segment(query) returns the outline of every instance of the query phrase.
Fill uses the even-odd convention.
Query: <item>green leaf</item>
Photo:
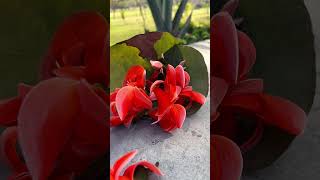
[[[209,85],[208,71],[203,57],[200,52],[193,48],[188,46],[178,45],[176,45],[164,54],[164,59],[165,63],[172,64],[175,68],[175,66],[179,65],[180,62],[184,60],[185,62],[186,71],[189,73],[191,80],[190,85],[192,85],[193,90],[201,93],[206,96],[208,95]],[[199,108],[200,110],[200,106],[194,106],[188,111],[188,115],[189,114],[195,113]]]
[[[115,88],[118,88],[122,86],[122,83],[129,68],[134,65],[142,65],[147,71],[151,71],[151,66],[149,61],[147,61],[140,56],[139,55],[140,51],[136,48],[131,46],[129,46],[124,43],[120,44],[117,44],[111,47],[110,50],[110,91],[114,91]]]
[[[154,44],[160,39],[161,39],[163,33],[161,32],[150,32],[148,33],[137,35],[123,42],[125,43],[129,46],[132,46],[137,48],[140,50],[140,54],[139,55],[146,59],[150,60],[154,60],[158,59],[157,54],[154,48]]]
[[[176,38],[169,33],[167,32],[163,32],[162,37],[154,44],[154,48],[157,54],[158,59],[161,58],[162,55],[175,45],[183,43],[182,42],[182,40]]]

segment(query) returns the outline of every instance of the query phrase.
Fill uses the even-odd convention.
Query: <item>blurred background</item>
[[[130,38],[135,35],[151,31],[169,31],[176,36],[181,38],[188,44],[202,40],[209,39],[209,24],[210,10],[209,6],[210,0],[174,0],[169,4],[165,3],[169,1],[157,0],[110,0],[110,45],[112,45]],[[163,17],[163,22],[156,22],[159,17]],[[161,24],[168,25],[167,28],[161,28]],[[157,14],[157,9],[160,10],[159,14]]]

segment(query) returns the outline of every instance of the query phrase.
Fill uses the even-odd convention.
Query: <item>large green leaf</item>
[[[137,35],[123,42],[127,44],[127,45],[135,47],[139,49],[140,50],[140,54],[138,54],[147,60],[156,60],[160,58],[163,53],[167,51],[172,47],[177,44],[181,44],[182,42],[181,40],[176,38],[169,33],[167,32],[151,32],[143,34]]]
[[[185,61],[186,70],[189,74],[191,78],[191,82],[190,83],[192,86],[193,90],[201,93],[206,96],[208,95],[209,86],[208,71],[203,57],[200,52],[193,48],[188,46],[180,45],[176,45],[173,47],[168,51],[164,54],[164,62],[173,65],[174,67],[178,65],[181,61]],[[200,107],[198,105],[197,107],[193,107],[187,114],[191,114],[197,111]]]
[[[179,39],[175,37],[169,33],[167,32],[163,32],[161,38],[154,44],[154,48],[156,52],[158,59],[162,57],[161,56],[171,48],[176,45],[182,43],[182,40]]]
[[[140,54],[139,55],[148,60],[156,60],[157,58],[157,54],[154,48],[154,44],[159,40],[161,39],[163,33],[161,32],[148,32],[150,33],[140,34],[135,36],[121,43],[125,43],[129,46],[132,46],[137,48],[140,50]]]
[[[110,50],[110,91],[112,91],[116,88],[122,87],[122,83],[129,68],[134,65],[142,65],[147,71],[151,70],[151,66],[149,61],[147,61],[140,56],[139,57],[140,52],[138,48],[130,46],[124,43],[120,44],[117,44],[111,47]]]
[[[0,82],[1,86],[0,93],[0,99],[16,95],[16,87],[19,82],[24,82],[30,84],[35,84],[38,79],[38,70],[40,66],[40,62],[57,27],[63,20],[66,17],[75,12],[83,10],[92,10],[101,12],[104,15],[109,16],[109,9],[107,9],[108,4],[106,0],[31,0],[26,1],[20,0],[0,0],[0,7],[1,8],[0,15],[1,26],[0,33]]]

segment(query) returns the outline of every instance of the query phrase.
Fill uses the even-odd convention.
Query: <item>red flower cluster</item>
[[[110,180],[134,180],[134,176],[136,168],[139,166],[144,166],[142,167],[147,168],[150,170],[154,173],[158,175],[162,176],[163,174],[157,167],[150,163],[146,161],[141,161],[127,167],[122,176],[120,176],[120,174],[123,169],[134,157],[137,153],[137,151],[135,150],[130,152],[129,152],[121,157],[115,162],[113,166],[110,170]]]
[[[62,25],[58,28],[44,61],[41,73],[43,80],[33,87],[25,85],[19,85],[19,96],[0,102],[0,125],[9,127],[3,133],[1,139],[1,154],[14,172],[9,179],[22,179],[26,180],[33,179],[41,180],[52,179],[71,179],[85,170],[94,161],[106,153],[109,147],[109,127],[107,121],[109,115],[108,96],[105,91],[93,83],[98,83],[102,86],[108,85],[108,61],[107,57],[109,45],[108,38],[108,25],[103,16],[94,12],[82,12],[73,15],[66,19]],[[20,145],[24,161],[21,160],[16,150],[16,142]]]
[[[122,124],[128,127],[134,118],[148,110],[148,114],[156,121],[153,123],[159,123],[162,128],[166,131],[169,132],[177,128],[181,128],[186,117],[186,110],[192,107],[193,103],[197,103],[201,105],[205,103],[205,97],[201,94],[192,90],[192,86],[189,86],[190,80],[190,76],[184,69],[182,65],[179,65],[175,68],[169,64],[166,68],[166,72],[164,73],[162,63],[158,61],[150,61],[155,70],[154,72],[148,80],[146,80],[146,70],[141,66],[134,66],[129,69],[123,83],[123,87],[117,89],[110,94],[111,107],[111,125],[116,126]],[[159,79],[161,74],[165,75],[165,79]],[[157,106],[153,108],[152,106],[153,102],[157,102]]]
[[[213,134],[213,153],[217,154],[212,161],[213,165],[214,179],[219,180],[231,180],[240,179],[241,172],[233,170],[242,168],[242,159],[237,146],[225,146],[226,139],[215,135],[222,135],[232,140],[237,143],[243,153],[247,152],[257,145],[263,136],[264,126],[272,126],[292,135],[297,135],[303,132],[307,118],[305,112],[295,104],[286,99],[265,94],[263,91],[263,79],[248,79],[247,75],[254,64],[256,59],[256,50],[254,45],[250,38],[244,33],[236,29],[236,27],[231,16],[234,12],[238,4],[238,0],[233,0],[226,4],[222,11],[214,16],[211,21],[212,53],[213,62],[212,63],[212,74],[211,81],[213,89],[211,107],[214,113],[213,117],[211,117]],[[238,123],[248,118],[255,127],[250,137],[243,136],[244,129]],[[225,163],[225,159],[219,156],[228,157],[233,160]],[[239,137],[246,137],[246,138],[239,140]]]

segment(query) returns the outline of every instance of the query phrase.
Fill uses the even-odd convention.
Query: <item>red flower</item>
[[[96,12],[80,12],[68,17],[62,24],[55,33],[50,46],[44,59],[41,71],[41,79],[47,79],[56,76],[78,79],[84,78],[91,83],[99,83],[108,86],[109,77],[108,79],[109,71],[109,54],[109,25],[103,16]]]
[[[26,93],[22,101],[19,106],[19,110],[17,115],[17,129],[12,130],[8,129],[9,133],[4,133],[2,143],[9,163],[15,175],[23,175],[29,174],[34,179],[42,180],[63,176],[70,176],[74,173],[79,173],[85,169],[97,158],[101,156],[107,151],[109,144],[109,128],[106,121],[108,116],[107,106],[104,100],[96,94],[95,89],[84,80],[78,81],[61,78],[53,78],[41,82]],[[16,131],[18,132],[18,141],[22,150],[28,172],[24,168],[23,163],[18,159],[15,151]],[[12,112],[16,112],[15,108]]]
[[[110,170],[110,179],[113,180],[134,180],[134,176],[135,170],[138,166],[142,166],[145,168],[147,168],[154,173],[158,175],[162,176],[163,174],[157,167],[150,163],[146,161],[141,161],[129,166],[124,172],[124,173],[121,177],[120,174],[122,170],[134,157],[137,153],[137,151],[136,150],[128,153],[119,158],[114,164],[113,166]]]
[[[152,103],[148,95],[144,92],[146,73],[145,69],[141,66],[133,66],[128,70],[127,74],[123,83],[123,87],[114,91],[114,92],[110,94],[110,98],[111,118],[110,117],[111,126],[116,126],[122,124],[128,127],[136,116],[144,110],[152,109]]]
[[[239,148],[235,143],[228,139],[222,136],[214,135],[212,135],[210,140],[211,144],[210,143],[211,149],[211,154],[210,158],[211,164],[212,180],[240,180],[242,172],[243,162],[241,152]]]
[[[17,124],[17,120],[18,112],[20,109],[20,107],[24,98],[28,92],[29,92],[32,87],[24,84],[19,84],[18,87],[18,94],[20,94],[16,97],[7,99],[0,102],[0,125],[5,126],[13,126]]]
[[[205,97],[201,94],[197,92],[193,91],[191,86],[188,86],[190,81],[190,77],[188,73],[184,71],[183,67],[179,64],[176,69],[169,65],[167,67],[165,81],[159,80],[154,82],[150,89],[150,93],[152,98],[153,92],[158,102],[158,108],[153,110],[150,114],[154,119],[156,119],[155,123],[159,122],[160,126],[166,131],[171,131],[177,128],[181,128],[183,124],[186,117],[186,108],[190,108],[193,102],[203,105],[205,101]],[[165,86],[161,89],[161,85]]]
[[[147,89],[151,89],[150,88],[155,81],[160,79],[159,78],[159,77],[162,73],[163,75],[163,64],[159,61],[155,61],[151,60],[150,63],[154,70],[154,71],[150,77],[147,81],[146,86]]]
[[[269,95],[263,93],[263,81],[260,79],[247,79],[247,74],[255,62],[256,52],[253,43],[246,34],[237,30],[230,15],[226,12],[220,12],[214,16],[211,22],[211,26],[213,30],[211,35],[212,39],[212,56],[214,60],[212,63],[212,74],[211,81],[213,88],[212,92],[213,96],[211,104],[213,111],[216,111],[213,118],[213,133],[223,135],[234,140],[241,135],[241,130],[238,126],[239,117],[256,120],[254,133],[243,142],[238,142],[242,151],[247,151],[257,144],[262,136],[263,129],[265,125],[277,127],[290,134],[295,135],[302,133],[307,118],[305,112],[295,104],[283,98]]]

